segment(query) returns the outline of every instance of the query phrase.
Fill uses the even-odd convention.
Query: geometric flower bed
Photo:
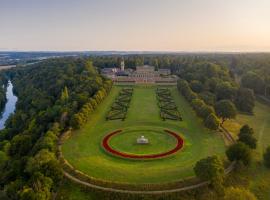
[[[126,115],[129,107],[129,103],[130,103],[133,92],[133,88],[123,88],[119,93],[118,97],[115,100],[108,114],[107,115],[106,120],[115,120],[120,119],[125,120]]]
[[[182,121],[182,118],[174,101],[171,95],[171,93],[169,89],[167,88],[157,88],[156,92],[157,96],[158,104],[160,108],[160,115],[163,120],[167,119],[174,120],[178,120]]]
[[[168,151],[156,154],[140,155],[133,154],[122,152],[112,148],[109,143],[110,139],[116,135],[122,132],[122,130],[117,130],[115,131],[110,133],[103,138],[102,145],[104,149],[112,155],[113,155],[124,158],[140,160],[153,159],[163,158],[173,154],[183,148],[184,141],[183,140],[178,134],[172,131],[168,130],[164,130],[164,132],[175,138],[177,141],[176,146],[169,150]]]

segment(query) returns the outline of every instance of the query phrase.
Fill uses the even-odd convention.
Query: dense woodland
[[[34,199],[39,200],[51,198],[62,178],[62,172],[60,167],[56,158],[56,144],[59,134],[72,126],[78,127],[86,120],[87,116],[91,111],[105,96],[111,86],[111,82],[102,77],[98,74],[90,61],[86,59],[56,59],[46,61],[30,67],[20,68],[16,70],[7,71],[6,75],[11,78],[15,88],[15,92],[19,99],[16,106],[16,112],[9,119],[6,124],[6,128],[0,132],[0,188],[2,191],[0,195],[0,199],[23,199],[27,200]]]
[[[239,56],[232,59],[232,62],[230,66],[237,76],[241,77],[241,82],[243,86],[248,88],[253,89],[256,94],[263,95],[269,98],[270,96],[270,59],[269,55],[260,54],[258,55],[253,55]]]
[[[14,85],[14,91],[18,97],[15,114],[10,117],[6,124],[6,128],[0,132],[0,199],[46,200],[52,198],[62,180],[62,171],[56,157],[56,145],[59,135],[70,128],[79,128],[84,124],[91,113],[106,96],[110,90],[112,83],[96,72],[105,67],[117,67],[123,57],[127,67],[133,68],[137,65],[148,64],[153,65],[157,68],[170,68],[174,74],[179,75],[178,89],[189,101],[199,117],[203,119],[205,126],[211,129],[216,129],[226,120],[235,117],[240,112],[252,114],[256,95],[268,98],[270,94],[270,56],[253,54],[233,55],[187,55],[160,55],[100,56],[78,59],[70,58],[52,59],[30,66],[6,71],[0,76],[10,78]],[[226,199],[231,199],[230,194],[242,195],[242,199],[256,199],[249,191],[232,188],[222,188],[226,182],[224,175],[224,167],[220,159],[214,156],[199,161],[195,168],[196,175],[203,180],[211,180],[211,189],[203,188],[208,194],[198,191],[182,194],[187,199],[214,199],[221,195]],[[238,141],[227,150],[226,154],[229,161],[238,161],[240,167],[250,164],[252,155],[251,151],[256,148],[256,140],[253,136],[253,129],[248,126],[243,126],[240,132]],[[264,155],[264,162],[266,166],[270,166],[270,149],[268,148]],[[5,100],[5,93],[4,89],[0,93],[0,106]],[[6,83],[8,79],[2,78],[0,84]],[[165,199],[177,199],[174,195]]]
[[[6,97],[6,90],[8,82],[7,76],[3,73],[0,73],[0,113],[2,112],[5,106],[7,100]]]

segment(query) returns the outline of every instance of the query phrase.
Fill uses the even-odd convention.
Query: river
[[[16,107],[16,103],[18,98],[14,95],[13,90],[13,84],[9,80],[6,92],[7,101],[4,109],[0,118],[0,130],[4,129],[5,127],[5,123],[8,118],[10,115],[10,114],[14,113]]]

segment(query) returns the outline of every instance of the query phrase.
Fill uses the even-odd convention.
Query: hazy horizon
[[[184,52],[270,52],[270,28],[269,24],[270,18],[270,0],[229,0],[225,1],[217,0],[138,0],[134,1],[116,0],[112,1],[106,0],[79,0],[75,1],[69,0],[47,1],[37,0],[0,0],[0,51],[120,51]]]

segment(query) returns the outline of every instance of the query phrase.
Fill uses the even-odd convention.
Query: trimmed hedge
[[[174,101],[171,95],[171,93],[169,89],[167,88],[157,88],[156,92],[158,103],[158,105],[160,109],[160,115],[163,120],[169,119],[172,120],[178,120],[182,121],[182,118]]]
[[[116,99],[111,107],[111,108],[108,114],[107,115],[106,120],[119,120],[117,119],[125,120],[128,108],[129,108],[129,106],[133,92],[133,88],[123,88],[119,93],[118,97]]]
[[[208,128],[212,130],[216,130],[219,128],[220,122],[214,111],[213,107],[206,104],[205,103],[202,99],[200,99],[198,95],[192,91],[187,81],[183,80],[184,79],[179,79],[177,85],[179,92],[185,97],[188,102],[191,102],[191,105],[194,110],[198,116],[202,118],[204,121],[204,125]]]
[[[83,105],[83,106],[78,113],[74,114],[71,120],[71,124],[72,128],[77,129],[78,129],[84,125],[87,121],[89,117],[89,116],[104,99],[109,93],[112,87],[112,81],[108,80],[106,82],[105,80],[103,87],[99,90],[96,93],[93,97],[89,99],[87,103]]]

